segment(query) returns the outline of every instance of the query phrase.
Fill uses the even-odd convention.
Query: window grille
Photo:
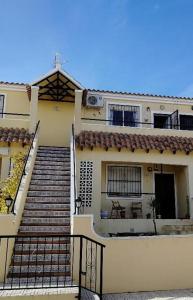
[[[79,194],[81,198],[83,207],[91,207],[92,201],[92,187],[93,169],[93,162],[91,161],[81,161],[80,164],[80,189]]]
[[[109,113],[110,125],[124,126],[137,127],[140,125],[140,110],[139,106],[124,105],[110,104],[109,107]]]
[[[0,95],[0,118],[4,117],[3,116],[4,106],[4,95]]]
[[[108,171],[107,178],[107,192],[108,196],[113,197],[140,197],[141,195],[141,167],[125,166],[108,166],[107,173]]]

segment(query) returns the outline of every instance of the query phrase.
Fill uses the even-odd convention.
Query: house
[[[12,195],[0,202],[0,254],[1,258],[0,279],[2,290],[69,287],[79,289],[67,296],[73,298],[77,292],[80,300],[85,291],[96,293],[102,300],[102,293],[180,288],[192,288],[191,275],[193,268],[192,258],[193,210],[193,99],[189,98],[86,89],[76,80],[64,71],[56,57],[55,69],[30,84],[0,82],[0,132],[1,180],[10,177],[15,167],[11,157],[18,153],[23,153],[24,159],[18,182],[18,187]],[[8,207],[5,211],[5,202]]]

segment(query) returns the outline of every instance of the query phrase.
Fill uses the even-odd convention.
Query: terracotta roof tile
[[[27,129],[21,128],[6,128],[0,127],[0,142],[5,142],[12,143],[12,142],[24,144],[29,144],[33,137],[33,134],[30,134]]]
[[[91,92],[103,93],[118,94],[122,95],[139,96],[141,96],[156,97],[163,98],[176,99],[193,100],[193,98],[191,97],[176,96],[166,95],[153,94],[143,93],[139,93],[119,91],[106,90],[92,89],[88,89],[85,91],[85,95],[88,91],[89,92],[93,93]]]
[[[25,83],[11,82],[4,81],[0,81],[0,84],[7,85],[14,85],[25,86],[26,84]]]
[[[118,133],[100,132],[86,131],[82,131],[76,138],[76,143],[77,147],[84,148],[89,148],[98,147],[106,149],[111,148],[116,148],[119,150],[122,148],[130,149],[132,152],[136,149],[142,149],[148,152],[150,150],[157,150],[162,152],[165,150],[169,150],[175,153],[177,151],[184,151],[187,153],[193,151],[193,138],[172,136],[161,136],[149,135],[127,134]]]

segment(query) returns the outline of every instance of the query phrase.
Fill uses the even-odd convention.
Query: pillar
[[[30,133],[34,132],[35,130],[38,119],[37,120],[38,116],[38,97],[39,87],[35,86],[31,86],[31,93],[30,110],[30,125],[29,129]]]

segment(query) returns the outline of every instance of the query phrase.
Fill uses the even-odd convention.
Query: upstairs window
[[[141,167],[127,166],[120,166],[116,165],[118,166],[108,166],[107,173],[107,192],[108,196],[113,197],[128,197],[126,198],[135,197],[140,197],[141,195]]]
[[[114,104],[110,104],[109,107],[109,115],[110,125],[120,126],[139,127],[140,123],[140,110],[139,106],[123,105]]]
[[[193,130],[193,116],[191,115],[180,115],[180,129],[183,130]]]
[[[4,95],[0,95],[0,118],[4,117],[3,116],[4,106]]]
[[[154,114],[154,128],[170,128],[169,119],[169,115],[167,114]]]

